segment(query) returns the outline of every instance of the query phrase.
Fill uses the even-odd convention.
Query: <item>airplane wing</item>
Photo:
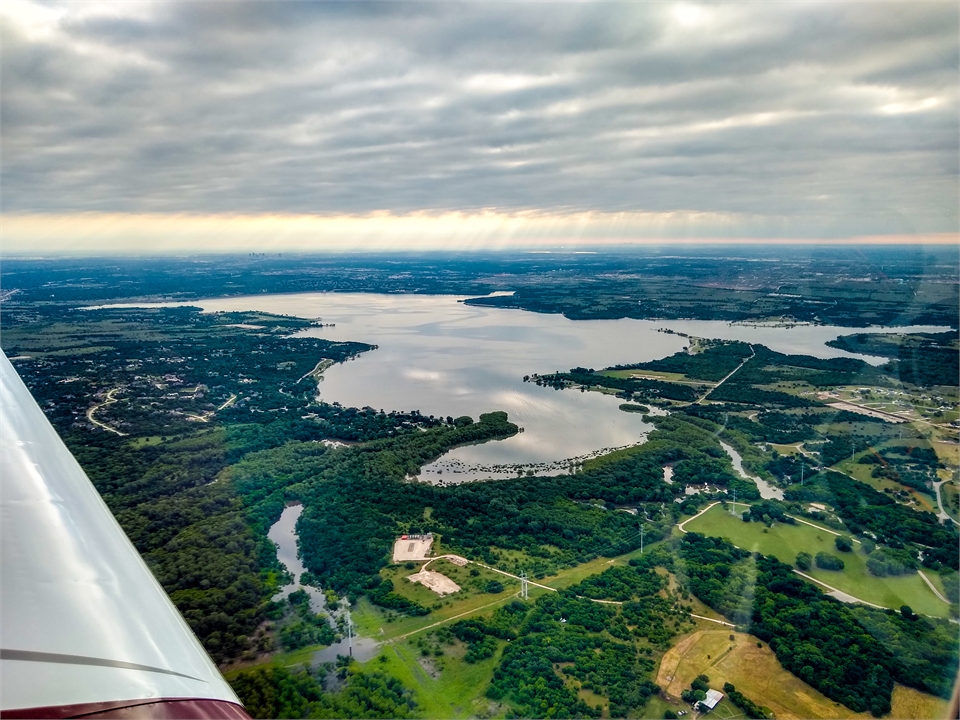
[[[0,527],[2,531],[2,563],[0,575],[0,713],[3,718],[49,718],[86,717],[119,718],[248,718],[238,699],[133,546],[81,468],[45,416],[5,355],[0,351]]]

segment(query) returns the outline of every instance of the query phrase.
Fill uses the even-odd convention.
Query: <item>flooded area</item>
[[[673,476],[674,470],[672,464],[668,464],[663,467],[664,477],[664,482],[668,485],[673,485]]]
[[[286,507],[282,513],[280,519],[268,530],[268,537],[277,547],[277,556],[279,560],[294,577],[293,583],[282,588],[271,600],[278,602],[284,600],[293,592],[302,588],[310,596],[311,608],[314,613],[319,613],[324,611],[326,605],[323,591],[313,587],[300,585],[300,576],[306,569],[299,557],[296,530],[296,523],[303,511],[303,506],[298,504]]]
[[[296,532],[296,523],[303,511],[303,505],[286,506],[280,518],[268,531],[268,537],[277,547],[277,557],[294,577],[293,583],[283,587],[272,599],[278,602],[284,600],[294,591],[302,588],[310,597],[313,613],[324,612],[333,616],[334,621],[343,614],[343,610],[333,613],[326,610],[326,602],[322,590],[299,584],[300,575],[306,570],[298,554],[298,540]],[[327,662],[335,662],[338,655],[351,655],[350,642],[345,638],[338,642],[315,652],[311,657],[312,664],[317,665]],[[352,644],[352,656],[363,663],[375,656],[379,649],[379,644],[376,640],[354,636]]]
[[[332,663],[336,661],[338,655],[345,656],[351,656],[348,640],[344,639],[339,642],[324,648],[312,654],[310,663],[315,666],[328,662]],[[375,657],[379,653],[380,643],[374,639],[354,636],[353,640],[352,655],[358,662],[365,662]]]
[[[824,342],[855,330],[825,326],[800,325],[791,327],[738,325],[717,321],[676,320],[654,321],[632,319],[573,321],[559,315],[470,306],[453,296],[401,295],[350,293],[303,293],[199,300],[193,303],[208,311],[261,311],[321,320],[334,325],[309,329],[304,333],[335,341],[358,341],[378,345],[377,349],[323,371],[319,398],[348,406],[392,410],[418,410],[427,415],[477,418],[480,413],[503,410],[525,431],[505,440],[457,448],[424,469],[420,478],[445,484],[480,479],[554,474],[585,458],[643,441],[651,427],[640,414],[618,411],[619,398],[594,392],[559,391],[523,381],[523,376],[579,367],[599,368],[663,358],[687,347],[687,339],[679,334],[764,344],[777,351],[827,357],[852,357],[850,353],[825,346]],[[872,328],[855,332],[902,332],[908,328]],[[873,365],[883,362],[883,358],[862,357]],[[937,328],[917,327],[915,331],[933,331]]]
[[[721,446],[731,459],[734,468],[739,475],[744,479],[754,482],[757,486],[762,499],[768,499],[784,500],[784,495],[783,490],[774,486],[758,477],[747,473],[744,469],[742,463],[742,458],[734,448],[726,443],[721,441]]]

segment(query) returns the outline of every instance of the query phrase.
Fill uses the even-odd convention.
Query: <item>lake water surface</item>
[[[380,346],[351,361],[328,368],[320,385],[320,399],[349,406],[391,410],[418,410],[427,415],[458,417],[503,409],[525,432],[505,440],[458,448],[423,470],[420,478],[443,483],[516,476],[518,472],[542,475],[562,471],[574,460],[640,442],[651,428],[640,415],[618,411],[619,399],[594,392],[558,391],[523,382],[524,375],[565,371],[576,366],[598,368],[663,358],[687,347],[685,337],[658,331],[665,328],[697,337],[736,340],[762,344],[782,353],[807,354],[822,358],[855,356],[823,344],[844,333],[904,331],[908,328],[854,329],[825,326],[772,327],[736,325],[718,321],[570,320],[563,316],[465,305],[455,296],[401,295],[354,293],[304,293],[209,299],[193,302],[207,311],[263,311],[321,320],[336,327],[311,328],[304,333],[336,341],[360,341]],[[941,331],[945,328],[917,327],[913,331]],[[883,359],[862,356],[865,361],[878,365]]]

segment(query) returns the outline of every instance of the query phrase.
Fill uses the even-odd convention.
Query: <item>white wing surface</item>
[[[247,718],[237,698],[125,534],[73,456],[57,434],[4,354],[0,353],[0,480],[2,484],[2,561],[0,583],[0,704],[3,717],[188,717]]]

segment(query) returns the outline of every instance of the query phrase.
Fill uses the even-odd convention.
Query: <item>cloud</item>
[[[37,2],[10,0],[2,8],[2,179],[4,212],[9,215],[96,213],[169,216],[364,217],[377,212],[513,216],[531,212],[556,218],[590,214],[654,218],[641,233],[807,237],[956,232],[958,217],[958,10],[954,4],[843,3],[375,3]],[[606,221],[591,224],[612,232],[619,226]]]

